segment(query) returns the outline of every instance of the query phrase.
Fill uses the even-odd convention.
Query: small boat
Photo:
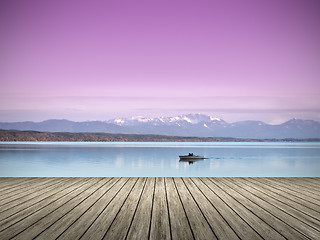
[[[180,160],[178,161],[181,162],[188,162],[189,164],[189,165],[194,163],[195,162],[200,161],[205,159],[205,157],[203,156],[195,155],[192,153],[187,154],[189,155],[179,155]]]
[[[187,154],[189,155],[179,155],[180,160],[201,160],[206,158],[203,156],[195,155],[192,153]]]

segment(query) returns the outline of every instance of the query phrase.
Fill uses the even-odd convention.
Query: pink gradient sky
[[[0,121],[44,120],[50,118],[66,118],[72,120],[103,120],[115,117],[173,115],[196,112],[214,115],[231,122],[240,120],[257,119],[270,123],[281,123],[293,117],[320,120],[320,0],[221,1],[204,0],[184,1],[177,0],[147,1],[66,1],[2,0],[0,4]]]

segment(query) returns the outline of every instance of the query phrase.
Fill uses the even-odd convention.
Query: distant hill
[[[296,139],[284,139],[280,140],[274,139],[249,139],[235,138],[195,137],[182,137],[176,136],[154,135],[121,134],[97,133],[81,133],[59,132],[48,132],[30,131],[8,130],[4,130],[0,129],[0,142],[251,142],[280,141],[320,141],[320,139],[306,139],[302,140]]]
[[[169,117],[149,118],[143,117],[121,118],[104,121],[75,122],[67,120],[49,120],[41,122],[28,122],[0,123],[0,129],[11,130],[28,130],[48,132],[75,132],[79,133],[92,132],[108,133],[127,134],[149,134],[187,137],[191,136],[198,137],[224,137],[252,139],[278,139],[293,138],[297,139],[316,138],[320,138],[320,122],[309,120],[292,119],[282,124],[276,125],[272,125],[259,121],[245,121],[230,123],[218,118],[202,114],[188,114],[174,117]]]

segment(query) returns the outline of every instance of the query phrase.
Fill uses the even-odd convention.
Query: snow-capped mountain
[[[202,114],[188,114],[170,117],[163,117],[149,118],[141,116],[128,118],[119,118],[106,121],[98,121],[76,122],[65,120],[49,120],[41,122],[27,122],[5,123],[0,123],[0,129],[11,130],[29,130],[55,132],[99,132],[112,133],[135,134],[155,134],[177,136],[217,137],[249,138],[262,139],[306,138],[320,138],[320,122],[310,120],[292,119],[282,124],[276,125],[272,125],[259,121],[245,121],[230,123],[216,117]]]
[[[203,123],[216,122],[224,122],[224,121],[218,118],[207,115],[201,114],[189,114],[185,115],[181,115],[173,117],[166,117],[148,118],[141,116],[134,117],[128,118],[121,118],[113,119],[106,122],[111,123],[121,126],[132,126],[136,125],[147,124],[156,126],[163,125],[174,125],[195,124]]]

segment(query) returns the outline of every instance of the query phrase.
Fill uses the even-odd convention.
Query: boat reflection
[[[193,158],[190,158],[186,159],[180,159],[179,162],[183,163],[188,162],[189,164],[190,165],[194,163],[195,162],[202,161],[205,159],[201,158],[203,159]]]

